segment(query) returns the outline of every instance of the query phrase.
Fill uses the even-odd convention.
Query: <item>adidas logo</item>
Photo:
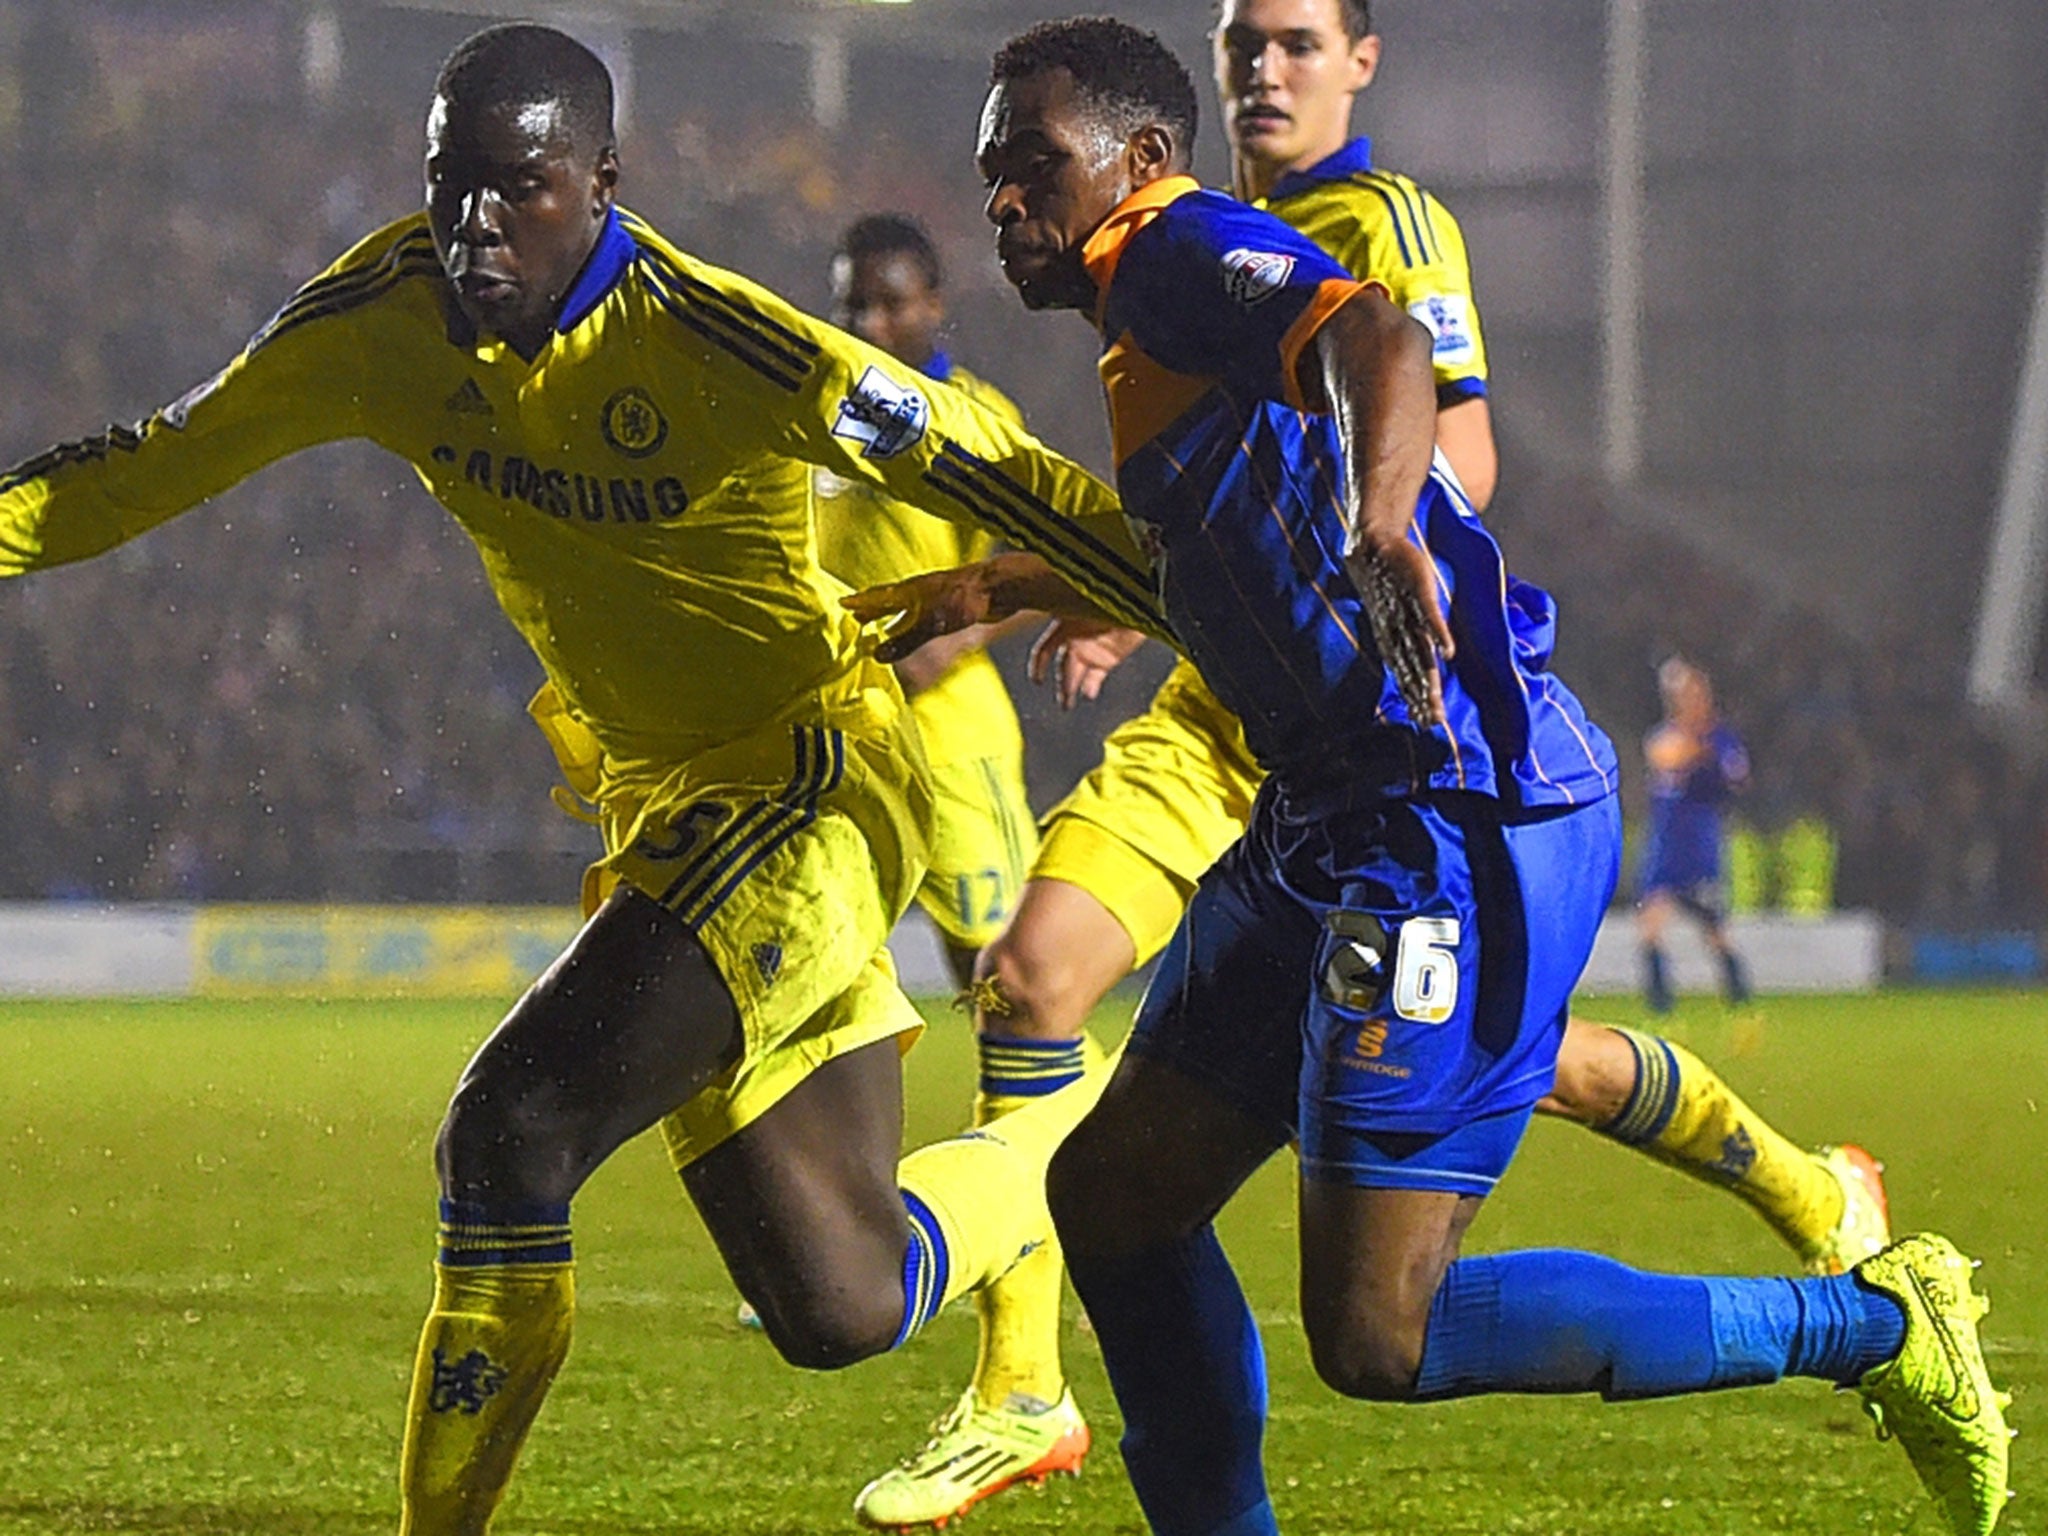
[[[472,377],[464,381],[461,387],[448,397],[444,403],[445,409],[456,413],[488,416],[494,414],[493,407]]]

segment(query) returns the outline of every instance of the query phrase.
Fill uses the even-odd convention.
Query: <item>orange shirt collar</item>
[[[1190,175],[1163,177],[1136,190],[1113,209],[1083,246],[1083,263],[1098,291],[1096,318],[1099,326],[1111,282],[1123,252],[1131,238],[1169,204],[1190,193],[1201,190],[1199,181]]]

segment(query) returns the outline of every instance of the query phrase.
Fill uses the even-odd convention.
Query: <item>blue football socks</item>
[[[1738,954],[1729,949],[1720,956],[1724,997],[1731,1006],[1741,1006],[1749,1002],[1751,993],[1746,966]]]
[[[1904,1312],[1895,1301],[1848,1275],[1815,1279],[1686,1277],[1646,1273],[1595,1255],[1563,1250],[1534,1250],[1458,1261],[1450,1266],[1431,1310],[1416,1397],[1429,1401],[1492,1392],[1597,1392],[1612,1401],[1773,1382],[1785,1375],[1810,1376],[1846,1386],[1896,1354],[1904,1338]]]
[[[1647,944],[1642,950],[1646,1004],[1652,1012],[1662,1014],[1672,1011],[1675,999],[1670,984],[1667,959],[1661,948]]]
[[[1126,1427],[1120,1448],[1136,1495],[1156,1536],[1278,1536],[1261,1463],[1267,1396],[1263,1350],[1248,1304],[1211,1225],[1182,1240],[1134,1255],[1108,1259],[1068,1253],[1069,1273],[1094,1323]]]

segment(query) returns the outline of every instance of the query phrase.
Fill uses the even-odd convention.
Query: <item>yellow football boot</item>
[[[1078,1475],[1090,1446],[1090,1432],[1068,1390],[1054,1406],[1035,1413],[982,1407],[972,1387],[935,1426],[932,1438],[924,1449],[868,1484],[855,1499],[855,1515],[865,1526],[900,1531],[925,1524],[939,1529],[968,1512],[974,1505],[1020,1482],[1039,1484],[1050,1474]]]

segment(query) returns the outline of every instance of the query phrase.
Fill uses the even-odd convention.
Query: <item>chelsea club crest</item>
[[[601,416],[601,430],[606,443],[624,456],[637,459],[649,457],[663,447],[668,433],[668,422],[649,393],[638,386],[629,386],[616,392],[605,402]]]

